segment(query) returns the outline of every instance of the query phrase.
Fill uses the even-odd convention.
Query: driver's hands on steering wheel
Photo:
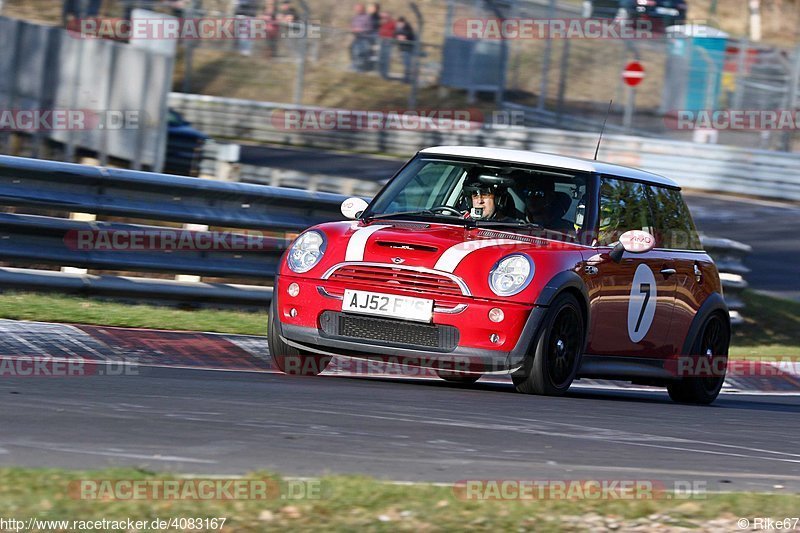
[[[434,206],[428,210],[434,213],[438,211],[447,212],[451,215],[460,217],[463,216],[463,212],[451,206],[444,205]]]

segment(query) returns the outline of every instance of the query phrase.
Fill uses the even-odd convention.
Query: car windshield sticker
[[[651,269],[645,264],[640,264],[635,273],[630,294],[627,318],[628,334],[632,342],[638,343],[645,337],[652,324],[656,308],[657,290],[655,277]]]
[[[375,225],[361,228],[356,230],[351,236],[346,249],[345,261],[363,261],[366,246],[368,238],[374,233],[382,229],[392,227],[391,225]]]

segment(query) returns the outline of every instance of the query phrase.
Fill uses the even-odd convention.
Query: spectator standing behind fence
[[[296,9],[292,6],[291,2],[282,2],[279,9],[277,17],[279,22],[286,24],[292,24],[300,22],[300,18],[298,13]]]
[[[236,37],[236,46],[242,56],[250,56],[252,52],[253,40],[249,28],[253,20],[257,15],[259,11],[258,0],[237,0],[235,7],[235,18],[240,22],[246,22],[249,24],[244,24],[239,28],[239,33]]]
[[[371,20],[365,9],[363,4],[358,3],[354,7],[355,13],[351,20],[350,28],[353,35],[353,39],[350,49],[352,69],[358,72],[363,72],[368,70],[368,57],[370,53],[371,29]]]
[[[275,4],[275,0],[266,0],[264,8],[259,18],[264,22],[265,27],[267,51],[268,57],[272,58],[277,56],[278,48],[278,40],[280,36],[280,29],[277,9]]]
[[[367,70],[373,70],[377,64],[378,60],[379,48],[378,49],[379,42],[378,33],[381,21],[380,20],[380,6],[377,2],[370,2],[367,6],[366,12],[369,17],[369,35],[369,51],[367,61]]]
[[[397,19],[395,30],[395,38],[398,42],[398,46],[404,65],[404,83],[411,83],[412,68],[416,36],[411,26],[403,16]]]
[[[298,12],[293,6],[291,2],[285,1],[280,4],[277,16],[281,37],[283,41],[292,52],[298,52],[298,47],[301,39],[297,39],[300,26],[303,22]]]
[[[171,15],[180,19],[184,18],[186,8],[189,7],[188,0],[167,0],[163,2],[164,6],[168,8]]]
[[[367,14],[369,17],[370,22],[370,26],[369,31],[373,34],[377,34],[381,23],[380,16],[380,4],[373,2],[367,6]]]
[[[90,0],[83,2],[80,0],[64,0],[62,12],[62,23],[65,28],[75,31],[79,31],[80,27],[80,19],[90,17],[97,17],[100,11],[102,0]]]
[[[387,12],[384,11],[380,13],[381,23],[378,30],[379,46],[379,70],[381,75],[384,79],[388,79],[391,62],[391,53],[394,46],[396,23],[392,16]]]

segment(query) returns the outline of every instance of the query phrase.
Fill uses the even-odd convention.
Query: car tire
[[[268,345],[274,366],[284,374],[302,376],[317,376],[327,367],[331,360],[330,356],[301,351],[285,343],[280,337],[276,323],[276,308],[274,298],[270,308],[269,319],[269,325],[267,335]]]
[[[532,353],[527,354],[521,368],[512,374],[512,380],[517,391],[522,393],[555,396],[559,396],[565,394],[574,380],[578,370],[585,343],[585,327],[583,314],[579,303],[573,294],[562,293],[553,301],[532,345]]]
[[[725,365],[723,365],[722,376],[708,377],[691,377],[683,378],[676,382],[668,385],[667,389],[670,397],[674,402],[683,403],[705,405],[711,404],[718,396],[724,383],[725,377]],[[730,341],[730,329],[726,320],[719,314],[715,313],[709,317],[706,321],[692,346],[691,355],[723,357],[727,360]]]
[[[470,374],[461,372],[447,371],[436,371],[438,376],[445,381],[456,384],[461,384],[466,385],[473,384],[479,380],[482,376],[482,374]]]

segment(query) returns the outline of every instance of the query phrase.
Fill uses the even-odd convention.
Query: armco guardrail
[[[167,225],[175,222],[208,225],[223,229],[239,228],[264,232],[298,232],[311,225],[341,218],[339,207],[343,199],[341,195],[240,183],[234,183],[4,156],[0,156],[0,203],[11,208],[33,208],[63,215],[74,212],[166,222],[164,226],[79,221],[53,216],[0,213],[0,257],[7,261],[37,265],[43,264],[128,272],[150,272],[199,275],[221,278],[269,279],[273,277],[278,259],[287,246],[284,238],[247,234],[247,248],[184,249],[167,252],[158,249],[114,250],[82,249],[68,237],[95,232],[138,234],[168,229]],[[168,280],[105,275],[67,274],[44,270],[4,268],[0,270],[0,286],[118,296],[188,303],[213,303],[263,306],[271,299],[271,288],[220,283],[191,283]],[[209,232],[195,231],[193,242],[209,242]]]
[[[338,195],[319,192],[313,193],[291,189],[266,187],[252,184],[222,182],[185,177],[4,156],[0,156],[0,200],[7,205],[41,207],[125,217],[194,223],[230,227],[299,231],[311,225],[337,216],[342,198]]]
[[[593,157],[598,137],[597,133],[576,132],[553,129],[512,127],[484,128],[474,123],[474,128],[432,131],[375,130],[355,131],[338,129],[316,130],[291,130],[280,127],[280,112],[297,107],[283,104],[178,93],[170,93],[170,106],[177,109],[197,127],[216,138],[245,139],[256,142],[278,143],[367,152],[391,153],[408,156],[424,147],[447,144],[486,146],[525,149],[588,158]],[[652,139],[622,135],[606,134],[600,149],[600,159],[667,175],[684,187],[800,201],[800,154],[749,149],[727,146]],[[322,108],[304,107],[317,110]]]
[[[4,156],[0,156],[0,203],[11,208],[32,207],[62,214],[77,212],[162,221],[166,223],[185,222],[227,228],[246,228],[268,233],[285,231],[296,232],[323,221],[341,219],[339,207],[346,196],[259,185],[234,183]],[[78,245],[77,235],[155,233],[172,227],[125,223],[70,220],[62,217],[0,212],[0,257],[7,261],[37,265],[42,264],[127,272],[152,272],[267,281],[274,277],[278,260],[287,246],[287,240],[281,236],[249,235],[247,249],[221,246],[210,249],[178,249],[167,252],[161,249],[85,249]],[[0,287],[81,293],[169,302],[226,304],[263,307],[271,300],[272,289],[255,285],[189,282],[135,277],[66,273],[34,269],[0,268]],[[737,294],[746,286],[743,276],[747,271],[742,262],[750,247],[729,240],[704,238],[703,242],[723,273],[723,283],[734,321],[740,320],[738,312],[743,305]],[[205,231],[193,231],[193,242],[210,242],[212,235]]]

